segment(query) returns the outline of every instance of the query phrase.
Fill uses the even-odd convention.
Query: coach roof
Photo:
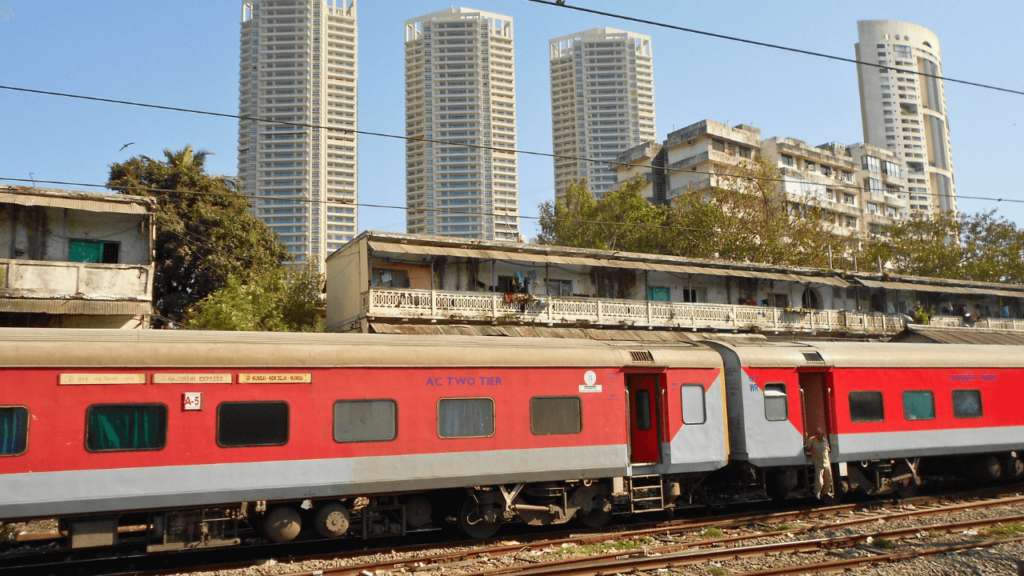
[[[704,346],[683,343],[615,342],[567,339],[339,334],[263,333],[195,331],[20,329],[0,329],[0,367],[106,368],[219,367],[229,368],[278,367],[282,368],[463,366],[468,367],[588,367],[607,366],[715,368],[722,365],[717,353]]]
[[[727,347],[740,355],[742,366],[759,367],[797,367],[801,368],[824,367],[847,368],[911,368],[922,367],[945,368],[1024,368],[1024,346],[897,343],[831,342],[808,341],[810,342],[774,343],[759,345],[731,345]]]

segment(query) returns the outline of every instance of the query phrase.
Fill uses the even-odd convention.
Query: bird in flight
[[[132,142],[131,143],[125,144],[119,151],[119,152],[136,143]]]

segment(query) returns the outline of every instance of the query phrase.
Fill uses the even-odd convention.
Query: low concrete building
[[[611,330],[760,332],[771,337],[879,338],[895,335],[915,320],[910,316],[917,305],[938,311],[929,324],[1024,331],[1024,286],[980,283],[701,260],[667,256],[488,241],[459,241],[435,237],[366,231],[327,259],[327,327],[329,331],[390,332],[397,326],[435,326],[439,331],[456,326],[493,330],[497,327],[578,328]]]
[[[152,314],[154,263],[154,222],[155,200],[142,197],[33,188],[0,187],[0,327],[148,328]]]

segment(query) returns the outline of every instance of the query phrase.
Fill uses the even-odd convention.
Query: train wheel
[[[896,491],[899,498],[903,499],[907,499],[912,498],[916,495],[919,487],[918,483],[912,481],[907,484],[899,487]]]
[[[344,535],[350,526],[350,517],[346,508],[339,503],[331,503],[318,508],[314,517],[314,526],[318,534],[327,538],[335,538]]]
[[[431,522],[432,512],[432,506],[430,500],[422,496],[414,496],[405,502],[406,514],[406,522],[409,527],[416,529],[421,528],[427,525]]]
[[[500,527],[501,523],[500,519],[488,522],[481,513],[476,499],[472,497],[466,499],[460,508],[459,515],[459,524],[464,533],[468,536],[478,539],[486,539],[491,537],[497,532]]]
[[[1012,452],[1002,460],[1002,474],[1005,479],[1015,479],[1024,476],[1024,461],[1022,461],[1017,452]]]
[[[823,495],[821,499],[822,503],[828,506],[833,506],[838,504],[842,501],[849,491],[849,483],[845,480],[834,476],[833,489],[833,493],[831,496],[827,495]]]
[[[298,511],[293,508],[287,506],[283,506],[274,509],[266,515],[262,526],[262,530],[265,536],[274,542],[281,543],[290,541],[296,538],[301,531],[302,526],[301,517]]]
[[[599,509],[595,509],[590,512],[585,514],[580,514],[579,518],[582,524],[589,528],[596,529],[603,527],[612,519],[612,513],[610,510],[606,512]]]

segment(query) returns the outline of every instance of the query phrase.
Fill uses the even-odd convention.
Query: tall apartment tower
[[[409,20],[405,24],[406,134],[410,139],[406,143],[407,225],[408,233],[453,236],[470,239],[518,240],[518,158],[515,152],[516,140],[513,21],[507,16],[464,8],[452,8]]]
[[[251,212],[276,232],[297,263],[312,262],[322,267],[325,257],[357,235],[357,142],[355,133],[342,131],[357,129],[357,45],[356,0],[263,0],[243,4],[241,32],[240,116],[320,126],[308,128],[245,120],[239,121],[238,170],[243,192],[251,198]]]
[[[574,181],[586,179],[589,191],[597,197],[617,188],[614,164],[608,164],[621,152],[656,138],[653,66],[650,36],[608,28],[596,28],[575,34],[552,39],[550,43],[550,63],[553,149],[555,156],[555,198],[562,198],[567,187]]]
[[[943,82],[934,76],[942,76],[940,47],[937,35],[922,26],[898,21],[877,20],[858,22],[857,60],[864,62],[876,63],[886,68],[858,65],[858,74],[864,136],[866,142],[877,147],[890,150],[905,161],[908,168],[907,183],[911,212],[932,216],[938,211],[957,210],[947,113]],[[900,70],[908,70],[925,74],[904,73]]]

